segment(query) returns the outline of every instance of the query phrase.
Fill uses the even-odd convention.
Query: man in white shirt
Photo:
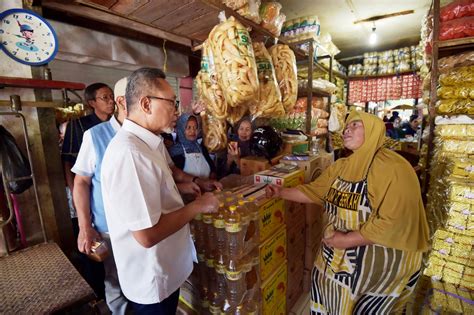
[[[104,282],[105,288],[105,296],[108,307],[113,314],[125,314],[128,302],[121,291],[114,260],[103,206],[100,180],[101,164],[105,150],[109,143],[121,126],[126,116],[125,91],[127,83],[127,78],[121,78],[114,86],[114,99],[118,109],[117,117],[113,116],[107,121],[92,127],[84,133],[83,141],[76,161],[71,171],[75,173],[73,197],[77,211],[79,226],[79,232],[77,241],[79,252],[90,254],[93,242],[102,239],[106,241],[111,254],[103,261],[105,274]]]
[[[162,70],[150,68],[143,68],[134,72],[129,78],[126,94],[128,114],[121,129],[112,140],[106,150],[102,164],[101,181],[105,212],[122,291],[129,300],[133,311],[138,314],[175,314],[179,295],[179,288],[191,273],[196,254],[190,233],[188,222],[200,213],[216,212],[218,208],[218,199],[212,194],[207,192],[185,207],[174,181],[191,184],[195,182],[206,190],[220,186],[216,182],[208,181],[204,182],[175,168],[170,168],[171,162],[160,133],[170,133],[176,123],[176,97]]]

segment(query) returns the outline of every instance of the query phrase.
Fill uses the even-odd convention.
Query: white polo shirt
[[[96,161],[97,157],[92,137],[90,130],[84,131],[83,140],[76,161],[71,171],[76,174],[83,176],[92,177],[94,174],[96,167]],[[114,115],[109,120],[114,130],[117,132],[121,127]]]
[[[157,224],[162,214],[170,213],[183,207],[183,202],[173,179],[162,137],[155,134],[129,120],[125,120],[122,127],[107,147],[102,164],[101,181],[105,211],[121,288],[125,296],[131,301],[142,304],[150,304],[163,301],[181,286],[191,273],[196,255],[188,224],[175,233],[148,249],[139,244],[133,236],[131,232],[149,228]]]

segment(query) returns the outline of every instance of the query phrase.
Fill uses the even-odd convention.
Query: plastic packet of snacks
[[[455,202],[451,202],[448,208],[448,218],[446,222],[446,227],[447,231],[464,235],[471,237],[474,237],[474,205],[470,204]]]
[[[445,100],[443,99],[436,102],[436,110],[438,114],[465,114],[474,115],[474,100],[468,99],[453,99]]]
[[[451,201],[464,203],[469,204],[474,204],[474,183],[467,181],[462,181],[453,179],[453,183],[452,181],[449,194],[449,198]]]
[[[436,126],[435,131],[436,136],[441,137],[445,139],[463,139],[471,137],[474,138],[474,124],[460,124],[458,125],[440,125]]]
[[[438,88],[437,93],[438,97],[442,99],[474,99],[474,85],[462,85],[458,86],[442,86]]]
[[[446,86],[455,86],[459,84],[474,84],[474,65],[472,66],[468,66],[464,67],[456,68],[451,71],[446,73],[439,76],[439,81],[441,85]]]

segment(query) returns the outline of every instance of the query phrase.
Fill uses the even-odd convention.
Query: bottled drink
[[[222,305],[226,295],[226,284],[227,286],[226,273],[227,261],[226,256],[223,255],[219,255],[215,260],[215,261],[216,282],[217,286],[216,293],[222,307]]]
[[[202,215],[205,229],[205,249],[204,249],[206,256],[207,259],[214,259],[215,252],[216,248],[215,237],[215,229],[213,225],[213,215],[207,213]]]
[[[245,277],[243,277],[242,267],[240,262],[243,252],[243,244],[244,236],[242,233],[242,227],[241,218],[236,206],[230,206],[225,218],[225,229],[227,233],[227,246],[229,258],[226,269],[227,289],[227,298],[228,304],[232,307],[236,307],[241,302],[243,294],[245,290]]]
[[[225,218],[225,209],[224,202],[221,202],[219,206],[218,212],[214,215],[213,220],[213,224],[215,232],[215,237],[216,257],[220,255],[224,255],[227,251],[226,250],[226,241]]]
[[[192,222],[194,238],[196,246],[197,252],[200,253],[204,253],[205,245],[205,235],[206,233],[204,224],[202,219],[202,215],[198,214],[194,219]]]
[[[318,140],[316,136],[313,136],[311,142],[310,150],[309,154],[312,156],[315,156],[319,154],[319,145]]]
[[[230,206],[228,211],[225,216],[225,227],[227,239],[227,246],[229,257],[229,259],[233,259],[236,260],[242,257],[243,249],[243,244],[244,236],[242,233],[242,226],[241,217],[237,210],[237,206]]]

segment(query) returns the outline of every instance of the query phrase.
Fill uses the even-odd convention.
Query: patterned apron
[[[311,314],[385,314],[402,312],[410,295],[414,289],[420,273],[422,253],[404,251],[377,245],[369,245],[345,249],[338,249],[327,246],[323,243],[316,259],[312,273],[311,304]],[[329,222],[326,228],[344,232],[357,231],[368,219],[373,210],[368,197],[367,176],[360,182],[351,182],[338,178],[334,180],[325,198],[325,209],[328,214]]]

